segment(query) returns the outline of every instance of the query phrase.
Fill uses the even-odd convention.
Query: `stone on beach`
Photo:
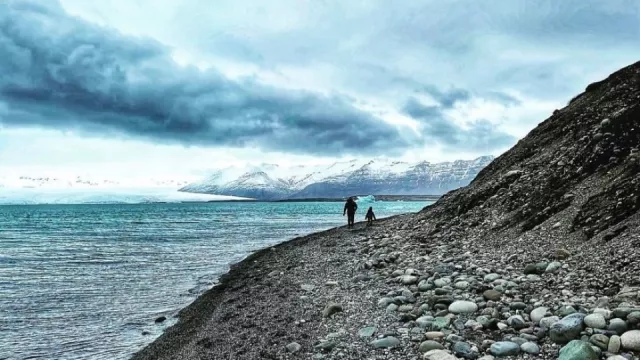
[[[550,337],[552,341],[558,344],[564,344],[569,342],[579,337],[580,333],[583,329],[583,321],[585,314],[575,313],[564,318],[551,326],[549,331]]]
[[[343,312],[343,308],[341,304],[333,303],[335,302],[331,302],[326,305],[326,306],[323,312],[323,316],[326,317],[330,317],[339,312]]]
[[[606,320],[602,314],[590,314],[584,318],[584,322],[587,327],[589,327],[599,329],[604,329],[606,326]]]
[[[391,336],[389,336],[384,338],[375,340],[372,343],[373,347],[376,348],[392,348],[397,346],[400,345],[400,340],[395,337]]]
[[[419,352],[422,353],[426,353],[432,350],[443,350],[445,349],[443,345],[438,342],[432,340],[428,340],[421,343],[419,348]]]
[[[540,322],[545,316],[548,312],[549,309],[546,307],[539,307],[535,309],[530,313],[530,315],[531,321],[535,324],[539,324]]]
[[[302,346],[294,341],[286,346],[286,348],[288,352],[293,353],[299,352],[302,348]]]
[[[497,342],[491,345],[490,350],[492,354],[498,357],[512,356],[520,353],[521,349],[517,343],[505,341],[500,341],[502,342]]]
[[[608,352],[613,353],[615,353],[614,354],[619,352],[621,347],[621,340],[620,336],[616,335],[612,335],[609,340],[608,348]]]
[[[424,354],[423,359],[428,360],[457,360],[457,358],[451,354],[444,350],[432,350]]]
[[[578,340],[572,340],[560,350],[558,360],[598,360],[598,355],[588,343]]]
[[[455,314],[472,313],[476,312],[478,310],[478,306],[474,302],[466,301],[455,301],[448,308],[450,312]]]
[[[633,330],[626,332],[620,336],[621,344],[624,349],[636,351],[640,351],[640,330]]]
[[[368,338],[373,336],[377,330],[377,327],[375,326],[370,326],[360,329],[358,332],[359,337],[364,338]]]

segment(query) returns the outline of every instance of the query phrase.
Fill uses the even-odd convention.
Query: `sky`
[[[387,157],[410,161],[448,161],[502,153],[588,85],[640,59],[640,0],[415,0],[407,1],[385,0],[215,0],[103,0],[3,0],[0,4],[0,170],[4,173],[89,172],[128,175],[135,173],[167,175],[204,174],[214,168],[251,162],[287,164],[326,163],[338,159]]]

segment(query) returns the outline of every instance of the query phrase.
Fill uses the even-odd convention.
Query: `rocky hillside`
[[[587,345],[575,343],[566,352],[580,351],[585,357],[572,357],[591,360],[591,347],[596,353],[611,356],[619,351],[622,335],[622,349],[640,351],[640,332],[636,330],[640,322],[640,237],[638,230],[640,222],[640,62],[612,74],[605,80],[590,85],[565,108],[559,110],[532,131],[512,149],[492,162],[467,187],[451,192],[415,217],[411,238],[425,246],[426,252],[446,259],[446,264],[460,270],[458,276],[445,276],[455,285],[463,277],[472,278],[470,289],[456,294],[482,307],[481,312],[502,324],[498,334],[476,328],[475,321],[485,318],[465,317],[471,321],[458,329],[461,333],[494,350],[487,340],[502,340],[518,336],[551,346],[548,351],[553,359],[558,353],[552,350],[575,339],[585,341]],[[426,275],[440,277],[433,267]],[[574,313],[558,322],[554,316],[562,317]],[[502,349],[513,344],[501,344]]]
[[[203,181],[186,185],[181,191],[253,198],[261,200],[269,200],[313,198],[338,198],[353,195],[381,194],[386,195],[439,195],[468,184],[483,168],[493,160],[493,156],[485,156],[470,160],[460,160],[452,162],[435,163],[425,162],[411,163],[378,159],[370,160],[355,160],[335,163],[328,166],[297,166],[293,168],[285,168],[270,164],[247,168],[230,168],[217,171]]]
[[[640,63],[635,63],[590,86],[565,108],[556,111],[509,151],[491,163],[468,186],[451,192],[418,214],[397,217],[351,231],[342,228],[294,240],[260,252],[233,267],[217,286],[180,314],[180,323],[133,359],[231,358],[236,359],[416,359],[439,360],[472,359],[486,360],[501,359],[619,360],[640,359],[640,215],[638,211],[640,191]]]

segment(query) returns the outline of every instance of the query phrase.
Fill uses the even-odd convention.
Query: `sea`
[[[228,271],[229,265],[241,260],[255,250],[270,246],[294,237],[346,224],[341,202],[214,202],[201,203],[90,205],[32,205],[0,206],[0,359],[126,359],[162,334],[165,328],[175,324],[177,312],[214,285],[221,274]],[[356,221],[363,221],[366,207],[372,206],[378,218],[418,211],[431,203],[418,201],[377,201],[362,205]],[[154,321],[163,316],[168,319],[160,324]]]

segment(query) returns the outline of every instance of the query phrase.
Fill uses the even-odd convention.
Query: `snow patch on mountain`
[[[413,163],[381,159],[349,160],[326,165],[284,167],[272,164],[263,164],[244,167],[234,167],[217,170],[201,181],[195,182],[184,187],[180,190],[186,192],[237,196],[268,200],[291,198],[336,197],[369,194],[402,195],[439,195],[468,184],[481,170],[493,160],[493,156],[484,156],[471,160],[459,160],[451,162],[437,163],[424,162]]]

